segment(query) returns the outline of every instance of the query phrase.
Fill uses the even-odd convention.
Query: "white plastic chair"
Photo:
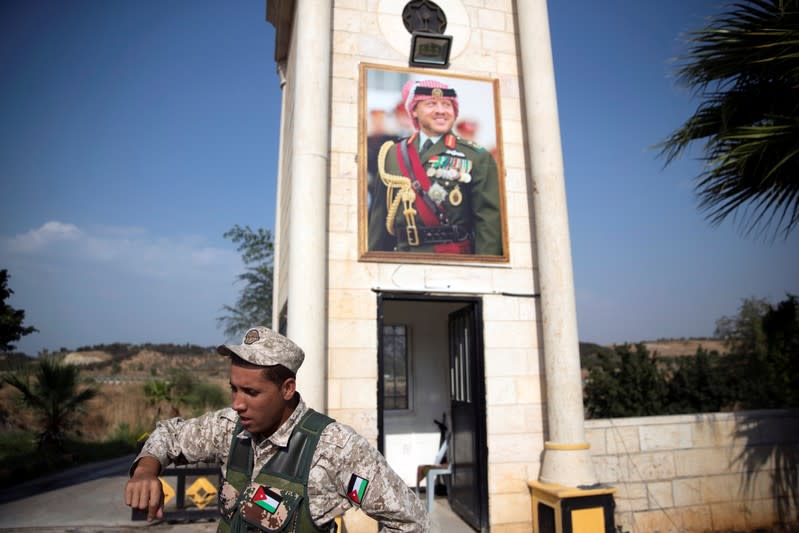
[[[416,494],[420,495],[420,483],[421,479],[426,479],[427,509],[429,513],[431,511],[435,493],[435,483],[438,476],[441,475],[451,474],[451,465],[442,462],[447,450],[448,444],[448,439],[445,439],[440,448],[436,456],[434,464],[422,465],[417,466]]]

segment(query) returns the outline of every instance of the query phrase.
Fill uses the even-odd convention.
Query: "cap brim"
[[[219,345],[216,349],[219,355],[225,356],[227,357],[238,356],[228,345]]]
[[[273,366],[282,363],[270,356],[265,354],[263,350],[246,345],[221,345],[217,347],[217,352],[221,355],[229,357],[235,356],[251,364],[262,367]]]

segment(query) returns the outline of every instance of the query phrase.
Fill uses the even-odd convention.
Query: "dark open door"
[[[452,470],[449,498],[451,508],[476,530],[488,532],[487,467],[487,453],[485,425],[485,400],[484,396],[482,340],[477,324],[475,308],[473,304],[449,314],[450,387],[452,420],[450,449],[448,455]]]

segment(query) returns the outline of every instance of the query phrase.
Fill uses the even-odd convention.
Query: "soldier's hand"
[[[125,488],[125,503],[132,508],[146,511],[148,521],[163,518],[164,495],[162,486],[158,476],[160,472],[160,464],[157,459],[150,457],[142,457],[136,467],[133,474]]]

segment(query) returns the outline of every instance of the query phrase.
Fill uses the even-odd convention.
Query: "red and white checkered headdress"
[[[418,120],[414,117],[412,112],[418,102],[434,98],[442,98],[450,100],[452,102],[455,118],[457,119],[459,112],[459,108],[456,91],[445,84],[435,80],[424,80],[418,81],[410,80],[403,85],[402,96],[406,111],[411,118],[415,129],[419,130],[419,125]]]

